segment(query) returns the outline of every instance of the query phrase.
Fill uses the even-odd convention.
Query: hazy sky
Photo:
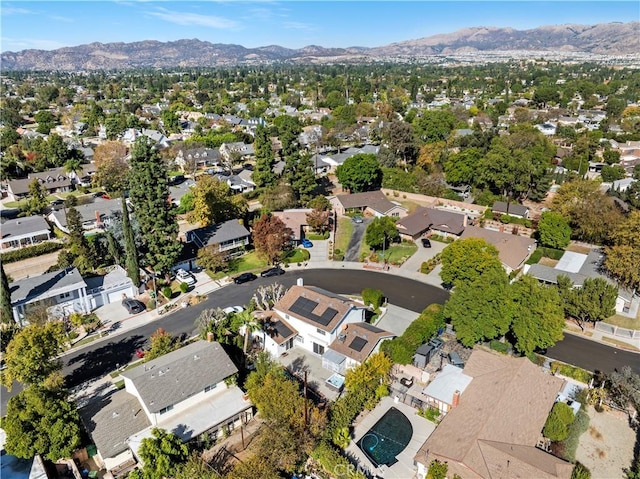
[[[182,2],[129,0],[125,1],[18,1],[2,0],[0,5],[1,19],[1,51],[16,51],[33,48],[46,50],[95,42],[128,42],[144,40],[165,41],[194,38],[215,43],[231,43],[252,47],[275,44],[291,48],[298,48],[312,44],[328,47],[376,46],[443,33],[449,33],[461,28],[475,26],[492,26],[528,29],[544,25],[574,23],[585,24],[640,21],[640,4],[637,0],[621,1],[513,1],[380,1],[322,1],[186,1]]]

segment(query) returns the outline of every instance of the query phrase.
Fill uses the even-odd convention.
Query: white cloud
[[[28,9],[17,7],[5,6],[0,9],[2,16],[17,15],[32,14],[36,13],[33,11]]]
[[[27,49],[33,49],[52,50],[64,47],[69,45],[53,40],[29,38],[19,38],[1,37],[3,51],[15,51]]]
[[[222,17],[210,15],[204,15],[193,13],[173,11],[162,8],[158,8],[158,11],[149,11],[146,13],[169,22],[185,26],[201,26],[218,29],[232,29],[239,26],[236,21]]]

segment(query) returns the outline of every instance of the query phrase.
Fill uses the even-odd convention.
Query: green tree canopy
[[[256,129],[255,136],[254,149],[256,157],[256,162],[252,175],[252,179],[258,187],[269,186],[275,184],[276,178],[273,168],[275,161],[271,140],[269,136],[268,131],[264,126],[258,125]]]
[[[480,149],[472,147],[465,149],[458,153],[453,154],[448,157],[444,164],[444,169],[446,177],[448,183],[455,185],[460,184],[471,184],[475,186],[480,186],[479,181],[478,171],[483,155]]]
[[[622,285],[636,289],[640,288],[640,257],[640,211],[637,210],[630,213],[628,217],[619,226],[612,234],[613,246],[606,249],[606,253],[605,266],[616,278]]]
[[[228,220],[242,217],[247,210],[247,203],[241,195],[234,195],[227,183],[223,182],[212,176],[204,175],[196,184],[195,188],[192,189],[193,201],[193,208],[188,214],[189,221],[198,223],[202,226],[220,223]]]
[[[618,294],[618,288],[602,278],[586,278],[582,286],[573,288],[569,280],[558,281],[560,292],[564,301],[565,309],[566,313],[575,319],[581,327],[584,322],[596,322],[601,321],[615,314],[615,307]]]
[[[6,274],[3,266],[0,262],[0,272],[1,276],[0,289],[0,322],[3,325],[13,325],[14,323],[13,310],[11,304],[11,293],[7,275]]]
[[[514,345],[517,351],[523,354],[528,354],[540,349],[550,347],[563,338],[564,318],[564,310],[557,289],[540,284],[538,280],[529,275],[524,275],[510,287],[513,304],[511,331],[515,341]]]
[[[372,222],[367,226],[365,234],[365,240],[366,244],[375,249],[387,248],[391,242],[399,240],[399,233],[397,228],[393,219],[387,216],[375,217]]]
[[[42,213],[48,205],[47,199],[47,191],[37,178],[34,178],[29,184],[29,198],[26,206],[26,210],[29,215],[36,215]]]
[[[449,320],[454,328],[458,339],[464,346],[469,347],[480,341],[493,339],[504,335],[509,329],[513,316],[513,308],[507,275],[502,267],[497,268],[492,267],[483,271],[473,281],[460,281],[445,305],[444,312],[445,318]]]
[[[158,428],[152,428],[152,437],[144,438],[141,443],[138,453],[144,465],[142,470],[144,479],[161,479],[172,476],[188,458],[188,450],[187,446],[183,444],[181,439],[174,434]]]
[[[538,224],[538,234],[542,245],[550,248],[563,249],[567,247],[570,241],[571,233],[571,229],[566,219],[559,213],[551,211],[542,212],[541,218]]]
[[[28,387],[9,400],[7,407],[7,413],[1,425],[7,434],[5,448],[7,453],[23,459],[31,459],[38,453],[52,461],[69,457],[81,444],[80,418],[73,402],[68,399],[62,390],[49,390],[42,387],[33,385]]]
[[[544,436],[555,442],[560,442],[567,438],[569,434],[569,427],[575,419],[573,411],[568,405],[563,402],[556,402],[551,411],[544,426],[543,431]]]
[[[338,166],[336,173],[341,185],[353,193],[368,191],[378,189],[382,181],[382,170],[374,154],[357,154],[345,160],[343,164]]]
[[[129,195],[135,209],[136,219],[140,226],[141,235],[147,262],[156,272],[168,272],[175,263],[182,248],[181,244],[177,241],[178,227],[173,206],[168,200],[169,192],[168,187],[167,166],[155,149],[151,140],[146,137],[140,137],[133,146],[131,155],[130,190]]]
[[[462,283],[469,283],[474,281],[485,271],[491,269],[502,269],[501,263],[498,257],[498,250],[483,239],[475,238],[467,238],[469,239],[458,240],[450,244],[443,250],[441,258],[442,264],[441,278],[445,284],[458,285]]]
[[[15,335],[9,344],[4,358],[6,367],[2,372],[2,382],[9,390],[14,380],[26,385],[37,385],[42,383],[53,373],[60,371],[61,367],[61,361],[55,358],[64,350],[65,337],[62,322],[48,322],[43,325],[33,324],[26,326]]]
[[[414,121],[414,128],[416,136],[424,143],[431,143],[447,139],[458,123],[458,121],[453,113],[449,110],[429,110],[422,112],[421,116]]]

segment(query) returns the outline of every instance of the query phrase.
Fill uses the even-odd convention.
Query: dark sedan
[[[122,301],[122,304],[127,310],[130,314],[137,314],[141,312],[145,311],[146,307],[145,304],[140,301],[131,298],[127,298]]]
[[[233,279],[235,280],[233,280],[235,284],[242,284],[257,279],[256,275],[252,273],[244,273]]]
[[[274,267],[264,271],[261,273],[261,277],[269,277],[282,275],[286,272],[285,271],[279,267]]]
[[[421,240],[422,244],[423,247],[427,248],[431,248],[431,244],[430,240],[426,238],[422,238]]]

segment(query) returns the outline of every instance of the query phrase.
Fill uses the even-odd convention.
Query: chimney
[[[213,332],[207,332],[207,341],[209,342],[213,342],[214,336]]]
[[[96,210],[95,213],[96,222],[98,225],[101,224],[101,216],[98,210]]]
[[[303,278],[299,277],[301,278],[297,278],[296,282],[297,286],[304,286],[303,279]]]
[[[460,395],[460,391],[458,390],[456,390],[453,395],[452,402],[452,408],[454,408],[458,406],[459,405]]]
[[[468,225],[468,218],[466,214],[465,214],[463,218],[463,227],[465,227],[465,229]]]

